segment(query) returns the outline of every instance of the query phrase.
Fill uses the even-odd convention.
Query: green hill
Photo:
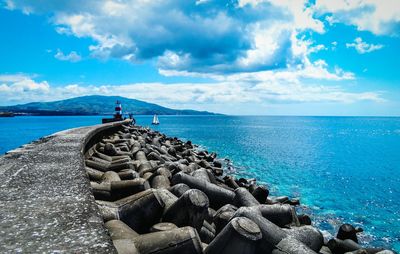
[[[49,102],[36,102],[18,105],[0,107],[0,111],[6,112],[23,113],[38,115],[84,115],[107,114],[114,114],[115,103],[117,100],[121,102],[123,110],[123,113],[131,113],[135,115],[150,115],[154,114],[165,115],[206,115],[215,114],[206,111],[184,110],[179,110],[167,108],[156,104],[148,103],[143,101],[117,96],[105,96],[94,95],[90,96],[83,96],[64,100]]]

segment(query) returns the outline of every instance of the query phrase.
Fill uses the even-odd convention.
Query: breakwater
[[[84,149],[96,135],[103,135],[111,131],[116,131],[122,123],[106,124],[66,130],[50,135],[11,151],[0,157],[0,253],[115,253],[115,249],[107,232],[104,228],[104,223],[96,205],[85,169],[84,160]]]
[[[363,247],[358,244],[357,233],[363,230],[346,224],[341,227],[336,237],[332,239],[324,239],[320,231],[312,225],[311,219],[305,214],[297,215],[294,206],[299,205],[299,200],[286,197],[269,197],[266,186],[258,185],[256,179],[235,178],[224,173],[222,161],[218,159],[216,154],[199,149],[190,142],[183,142],[176,138],[172,138],[152,130],[134,126],[122,126],[119,131],[110,135],[104,136],[91,146],[86,153],[86,169],[90,178],[94,196],[118,253],[289,253],[393,253],[379,248]]]
[[[267,196],[268,207],[279,206],[283,203],[297,204],[296,200],[289,201],[284,197],[271,199],[260,185],[258,196],[255,191],[256,179],[235,179],[225,176],[216,156],[205,151],[200,151],[194,146],[139,127],[122,127],[120,123],[110,125],[96,126],[69,130],[49,136],[10,152],[6,156],[0,157],[0,174],[2,178],[0,189],[0,225],[1,253],[61,252],[86,253],[116,253],[112,238],[119,239],[120,246],[125,246],[131,251],[151,252],[155,246],[155,239],[162,238],[169,247],[179,245],[183,239],[193,243],[187,247],[195,251],[200,251],[224,235],[237,235],[233,242],[248,241],[250,250],[241,248],[239,253],[248,253],[267,238],[278,240],[289,233],[280,234],[281,232],[299,228],[306,229],[310,222],[307,216],[297,215],[291,221],[289,216],[268,216],[268,212],[260,210],[261,216],[255,211],[258,218],[263,222],[267,220],[271,223],[263,225],[247,211],[259,206],[251,205],[249,209],[237,204],[241,195],[252,198],[244,190],[229,185],[235,183],[241,188],[245,188],[257,199]],[[207,184],[203,192],[200,185],[196,187],[185,184],[190,188],[200,190],[184,194],[190,189],[174,180],[175,175],[188,175],[201,179],[198,169],[206,169],[212,185]],[[193,203],[201,210],[207,206],[208,198],[208,208],[199,232],[199,224],[184,226],[187,222],[171,221],[176,213],[180,212],[178,217],[185,221],[185,214],[196,215],[198,210],[187,212]],[[84,164],[84,152],[87,159],[96,160],[105,167],[97,171]],[[156,176],[165,174],[170,186],[149,188],[157,185]],[[294,237],[284,237],[280,246],[291,241],[300,241],[301,246],[306,244],[298,236],[295,240],[288,239]],[[133,185],[125,180],[146,179],[133,187],[127,189],[124,184]],[[145,160],[149,171],[141,174],[139,162]],[[213,195],[215,189],[214,185],[227,189],[222,195]],[[93,189],[97,199],[95,203],[86,170],[90,171]],[[168,198],[176,205],[174,209],[169,210],[168,216],[164,214],[168,206]],[[200,167],[190,173],[185,166],[192,168],[194,163]],[[290,209],[285,213],[293,215],[293,206],[281,205]],[[342,229],[354,236],[354,230],[350,227]],[[102,154],[115,159],[110,162],[107,157],[92,159]],[[229,204],[218,208],[218,202],[224,202],[229,199]],[[139,141],[142,153],[133,149]],[[160,147],[153,143],[153,139],[159,137]],[[176,169],[170,166],[163,170],[167,164],[181,165]],[[268,227],[278,230],[268,235]],[[120,154],[108,155],[106,151],[115,151]],[[102,153],[101,146],[111,143]],[[324,245],[320,253],[329,253]],[[121,183],[111,184],[119,179],[111,171],[117,174]],[[226,225],[221,229],[217,232],[217,225]],[[232,213],[237,215],[237,219],[231,219]],[[335,239],[332,246],[337,246],[336,242],[343,243]],[[123,218],[131,218],[128,224]],[[164,232],[155,236],[150,233]],[[95,190],[96,184],[103,188]],[[98,155],[93,152],[94,146],[97,150]],[[173,253],[179,253],[176,249],[172,249]],[[207,229],[211,232],[207,238]],[[159,240],[158,246],[164,246]],[[151,157],[155,154],[161,157]],[[163,198],[163,193],[169,195]],[[202,221],[196,219],[188,221]],[[321,238],[315,234],[317,240]],[[182,253],[196,253],[188,251]],[[212,175],[208,174],[211,169]]]

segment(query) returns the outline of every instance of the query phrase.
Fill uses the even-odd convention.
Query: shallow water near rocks
[[[325,117],[237,116],[158,116],[161,124],[157,126],[150,126],[152,116],[136,116],[138,124],[151,127],[168,135],[192,141],[208,150],[217,152],[220,157],[230,159],[235,166],[234,173],[239,176],[254,177],[269,186],[272,195],[286,195],[300,198],[302,205],[299,210],[311,215],[314,223],[328,236],[335,233],[340,224],[346,222],[361,226],[365,231],[361,236],[363,243],[392,248],[400,252],[400,118],[368,117]],[[64,129],[100,123],[101,116],[81,116],[61,117],[26,117],[0,118],[0,154],[41,137]]]

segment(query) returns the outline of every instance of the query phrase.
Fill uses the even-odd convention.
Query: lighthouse
[[[116,101],[116,104],[114,118],[117,120],[122,120],[122,106],[120,101]]]
[[[113,114],[113,118],[104,118],[102,119],[102,123],[108,123],[113,122],[120,121],[124,120],[122,113],[122,106],[120,101],[118,99],[116,102],[114,116]]]

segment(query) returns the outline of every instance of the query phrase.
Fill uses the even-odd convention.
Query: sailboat
[[[156,113],[153,117],[152,125],[159,125],[158,115],[157,117]]]

